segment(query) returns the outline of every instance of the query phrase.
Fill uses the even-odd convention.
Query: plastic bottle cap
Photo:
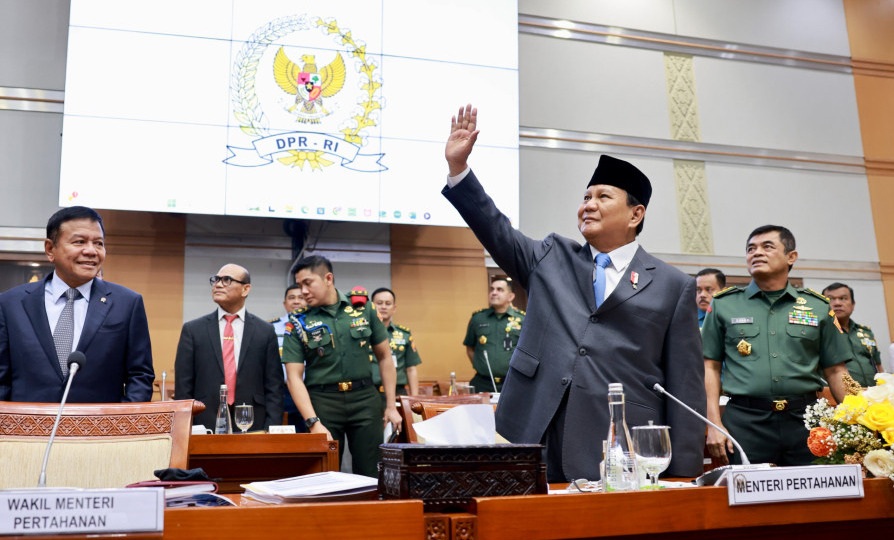
[[[610,383],[608,386],[608,391],[611,392],[623,392],[623,385],[620,383]]]

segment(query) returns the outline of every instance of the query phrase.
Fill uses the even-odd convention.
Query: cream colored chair
[[[49,458],[46,477],[48,486],[91,488],[120,487],[136,482],[155,479],[153,471],[169,467],[186,468],[188,459],[188,446],[194,407],[204,409],[203,405],[192,400],[134,403],[94,404],[66,404]],[[20,488],[37,486],[46,446],[60,405],[52,403],[30,403],[0,402],[0,454],[4,463],[0,470],[0,488]]]

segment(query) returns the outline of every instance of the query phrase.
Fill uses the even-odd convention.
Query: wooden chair
[[[418,443],[419,439],[412,425],[415,421],[421,421],[423,418],[423,403],[436,404],[442,404],[448,407],[458,404],[463,404],[490,403],[490,393],[478,393],[480,394],[445,396],[400,396],[400,411],[402,418],[402,432],[406,437],[406,442],[413,443]]]
[[[193,414],[202,410],[194,410],[194,400],[133,403],[87,404],[72,403],[65,406],[49,458],[46,477],[48,486],[80,487],[85,488],[120,487],[136,482],[155,479],[153,471],[170,467],[185,468],[188,460],[188,446]],[[0,402],[0,454],[6,464],[0,471],[0,488],[33,487],[37,485],[45,450],[59,407],[57,403]]]

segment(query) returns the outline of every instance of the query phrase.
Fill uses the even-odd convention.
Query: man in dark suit
[[[701,473],[706,426],[676,404],[670,404],[650,389],[655,381],[698,411],[705,412],[704,370],[696,312],[692,308],[695,280],[646,253],[636,242],[651,194],[650,181],[632,164],[602,155],[578,210],[578,224],[586,244],[553,234],[539,241],[526,237],[498,210],[466,163],[478,136],[477,110],[468,105],[453,118],[445,153],[450,175],[443,193],[457,209],[498,265],[528,291],[528,311],[496,412],[497,431],[513,443],[545,443],[548,479],[552,482],[599,477],[601,442],[608,434],[607,384],[622,382],[626,397],[626,421],[631,426],[647,424],[649,420],[671,426],[673,459],[667,473],[678,476],[693,476]]]
[[[61,400],[68,375],[67,357],[75,350],[83,352],[86,358],[72,383],[68,402],[135,402],[151,400],[154,374],[147,320],[142,297],[129,289],[97,278],[105,259],[104,229],[101,216],[89,207],[75,206],[59,210],[49,218],[46,229],[45,252],[55,271],[42,281],[17,286],[0,295],[0,401],[57,402]]]
[[[197,399],[206,405],[205,411],[195,416],[195,423],[214,430],[222,383],[227,384],[232,426],[233,405],[244,404],[253,405],[255,422],[249,430],[262,430],[282,423],[282,399],[283,378],[277,339],[273,325],[246,311],[245,302],[251,288],[249,272],[244,268],[234,264],[226,264],[210,279],[212,299],[219,306],[216,311],[183,324],[175,360],[175,399]],[[224,353],[228,346],[232,351],[233,371],[227,376],[228,363]]]

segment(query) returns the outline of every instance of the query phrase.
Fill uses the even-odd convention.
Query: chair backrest
[[[134,403],[67,404],[63,411],[47,467],[47,485],[54,486],[93,488],[102,487],[122,487],[131,483],[154,479],[154,470],[172,467],[185,469],[188,459],[188,446],[195,400],[178,400]],[[59,407],[57,403],[0,402],[0,454],[7,466],[0,468],[0,488],[33,487],[37,485],[45,450]]]
[[[416,421],[422,421],[424,412],[423,404],[439,404],[445,407],[445,410],[451,406],[459,404],[471,404],[490,403],[490,393],[484,393],[465,395],[441,396],[400,396],[402,423],[402,429],[406,435],[408,443],[414,443],[420,442],[412,424]]]

